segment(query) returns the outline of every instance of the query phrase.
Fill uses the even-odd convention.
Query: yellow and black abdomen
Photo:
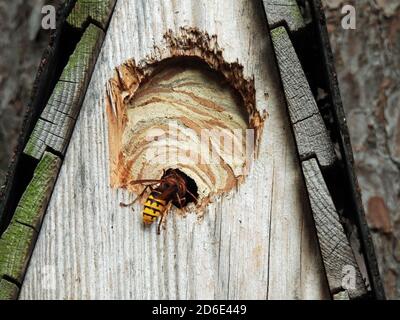
[[[143,222],[146,224],[150,224],[156,221],[157,219],[160,215],[165,209],[166,203],[166,201],[162,200],[156,198],[157,194],[151,193],[147,199],[144,205],[143,214]]]

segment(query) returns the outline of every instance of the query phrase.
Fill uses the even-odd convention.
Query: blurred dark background
[[[371,228],[382,277],[388,298],[400,299],[400,119],[400,0],[367,0],[357,1],[323,0],[325,6],[331,43],[334,54],[343,103],[346,113],[354,151],[357,172],[368,222]],[[46,4],[59,5],[63,0],[12,0],[0,0],[0,187],[3,183],[8,165],[16,145],[26,106],[29,100],[34,78],[43,52],[49,40],[50,31],[41,29],[41,8]],[[346,4],[352,4],[356,9],[356,30],[344,30],[341,26],[341,8]]]
[[[332,49],[334,54],[340,89],[350,131],[358,178],[362,192],[363,203],[371,230],[387,297],[400,299],[400,131],[400,0],[364,0],[360,1],[324,0]],[[344,30],[341,26],[341,7],[346,4],[352,4],[356,10],[356,30]]]
[[[3,183],[8,165],[16,145],[18,136],[22,123],[26,106],[29,102],[32,87],[42,54],[49,41],[50,30],[43,30],[41,27],[41,21],[42,17],[41,10],[44,5],[49,4],[56,6],[56,8],[64,1],[60,0],[53,0],[49,1],[41,0],[0,0],[0,187]]]

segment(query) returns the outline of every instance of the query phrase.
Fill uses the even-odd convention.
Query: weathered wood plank
[[[46,149],[50,148],[61,154],[64,154],[85,94],[103,39],[104,35],[103,31],[95,25],[90,24],[85,31],[73,54],[71,56],[59,79],[47,104],[39,119],[25,148],[24,153],[37,159],[41,158]]]
[[[12,221],[0,239],[0,272],[1,276],[6,276],[20,283],[21,283],[24,275],[37,233],[35,231],[32,227],[24,225],[16,221]]]
[[[288,34],[284,27],[279,27],[271,30],[271,35],[279,68],[286,99],[300,158],[302,160],[306,159],[313,155],[316,156],[321,167],[328,167],[334,164],[336,158],[331,140],[328,132],[321,116],[309,85],[299,60],[294,49]]]
[[[118,299],[167,299],[226,298],[231,299],[328,298],[327,285],[314,232],[310,222],[311,216],[289,124],[283,96],[279,86],[279,78],[260,2],[242,1],[227,2],[210,0],[196,1],[156,1],[146,2],[129,0],[118,2],[68,149],[20,295],[22,299],[58,298],[63,299],[104,298]],[[105,84],[113,76],[115,68],[132,57],[138,62],[154,51],[154,45],[163,48],[163,35],[170,29],[175,33],[183,26],[192,26],[216,36],[226,61],[242,63],[245,78],[253,78],[256,91],[256,107],[261,114],[269,112],[261,138],[258,159],[243,184],[235,191],[216,199],[208,205],[201,222],[193,211],[183,219],[174,208],[167,218],[166,230],[158,237],[155,228],[142,229],[141,204],[134,205],[134,212],[119,207],[119,203],[135,196],[123,191],[110,189],[108,131],[105,113]],[[52,271],[45,275],[37,271],[44,268]],[[45,278],[52,284],[44,286]]]
[[[70,15],[68,16],[67,21],[69,24],[76,28],[84,28],[86,24],[90,22],[90,20],[93,21],[103,29],[106,29],[106,27],[110,18],[112,10],[117,0],[77,0],[77,1]]]
[[[4,231],[11,218],[24,190],[29,182],[24,177],[33,175],[35,167],[30,165],[30,160],[22,154],[31,133],[32,129],[40,115],[59,77],[59,70],[63,68],[66,62],[66,58],[70,55],[72,50],[71,44],[79,41],[77,32],[71,33],[65,22],[65,21],[75,2],[74,0],[66,0],[63,6],[58,9],[56,29],[52,33],[51,40],[42,57],[35,80],[32,92],[32,96],[25,110],[25,114],[18,145],[8,172],[5,185],[0,190],[0,230]]]
[[[0,300],[14,300],[17,298],[19,290],[18,286],[11,282],[4,279],[0,279]]]
[[[331,292],[334,295],[342,291],[346,291],[348,293],[338,295],[337,298],[342,298],[348,296],[353,299],[363,297],[366,293],[366,287],[349,242],[347,238],[338,213],[335,208],[316,159],[314,158],[302,162],[302,166],[312,210],[324,264]]]
[[[17,208],[10,225],[2,235],[0,239],[0,276],[6,276],[20,283],[22,281],[30,255],[36,239],[37,233],[36,231],[40,229],[41,222],[57,176],[61,160],[56,156],[46,152],[35,171],[34,175],[27,189],[24,193]]]
[[[295,32],[305,27],[305,23],[298,6],[296,0],[263,0],[264,8],[267,15],[268,23],[271,29],[283,24],[287,25],[288,31]]]
[[[39,163],[35,171],[34,176],[23,195],[13,216],[13,220],[31,227],[38,231],[40,228],[45,210],[52,193],[55,181],[62,161],[56,156],[50,153],[45,153],[42,160]]]
[[[359,298],[366,294],[366,288],[352,250],[322,175],[320,167],[328,167],[334,164],[336,158],[330,138],[302,68],[285,27],[279,27],[272,30],[271,34],[279,68],[295,139],[302,166],[315,223],[323,260],[331,293],[334,299]],[[342,288],[346,276],[345,272],[349,266],[354,272],[354,288]]]
[[[16,298],[19,290],[9,279],[21,283],[36,240],[37,233],[40,229],[43,216],[52,192],[61,163],[61,158],[45,150],[49,148],[60,153],[64,152],[74,125],[104,37],[104,32],[97,26],[89,22],[93,20],[104,29],[116,1],[101,1],[97,3],[85,1],[78,1],[68,22],[76,27],[85,28],[82,37],[70,58],[40,118],[37,123],[25,148],[24,153],[41,160],[35,170],[33,178],[21,198],[10,224],[0,239],[0,276],[6,277],[2,282],[0,296],[11,299]],[[82,25],[73,24],[82,21]],[[79,20],[85,16],[85,20]]]

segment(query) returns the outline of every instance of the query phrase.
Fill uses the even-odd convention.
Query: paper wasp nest
[[[111,183],[112,187],[121,187],[137,193],[142,190],[143,186],[130,184],[132,180],[147,179],[160,179],[164,170],[171,168],[179,169],[196,182],[199,202],[203,206],[212,195],[219,194],[230,190],[242,181],[254,152],[254,145],[257,141],[262,121],[255,109],[255,95],[253,82],[243,78],[241,66],[237,63],[226,63],[223,59],[215,39],[194,29],[181,29],[180,35],[173,35],[170,31],[164,36],[165,48],[156,50],[154,55],[137,64],[132,59],[117,68],[115,76],[109,81],[107,89],[107,112],[109,123],[109,136]]]

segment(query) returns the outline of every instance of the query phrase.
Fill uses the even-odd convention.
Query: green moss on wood
[[[46,152],[35,170],[33,178],[24,193],[20,201],[13,217],[13,220],[29,225],[38,230],[42,221],[43,215],[49,200],[59,169],[61,162],[60,158],[50,153]]]
[[[71,133],[78,114],[96,61],[99,53],[104,36],[104,32],[97,26],[90,24],[85,31],[63,71],[53,91],[48,103],[35,127],[25,148],[23,153],[40,160],[47,147],[51,147],[52,149],[64,154]],[[59,110],[63,116],[56,119],[50,115],[57,113]],[[52,124],[43,129],[43,121]]]
[[[0,300],[13,300],[17,299],[18,295],[19,289],[15,284],[4,279],[0,279]]]
[[[297,6],[296,0],[293,0],[294,3],[293,4],[289,9],[292,27],[291,30],[294,31],[304,27],[305,26],[304,19],[302,15],[298,5]]]
[[[273,41],[276,41],[282,38],[288,38],[288,35],[285,28],[283,27],[279,27],[274,29],[271,31],[271,36]]]
[[[70,57],[68,63],[64,69],[60,79],[61,80],[71,81],[77,83],[82,83],[90,77],[95,61],[97,58],[103,38],[103,31],[95,25],[90,24],[87,28],[83,35],[74,52]]]
[[[36,240],[37,233],[34,229],[39,230],[45,210],[49,200],[61,162],[58,157],[50,153],[46,152],[35,170],[34,175],[19,203],[10,224],[0,238],[0,277],[6,276],[11,278],[20,283],[24,276],[31,253]]]
[[[96,21],[103,29],[105,29],[116,1],[117,0],[78,0],[75,5],[67,20],[68,23],[76,28],[83,28],[89,19]]]
[[[39,139],[40,131],[38,127],[35,127],[24,149],[24,153],[34,158],[39,159],[40,159],[41,155],[45,152],[46,148],[46,146],[44,142]]]
[[[30,227],[26,226],[14,221],[13,220],[0,239],[0,277],[5,275],[19,282],[21,282],[25,272],[28,260],[29,260],[34,242],[36,238],[36,232]]]
[[[275,26],[284,22],[286,23],[288,30],[294,32],[305,27],[305,23],[299,7],[296,0],[287,0],[283,1],[281,0],[277,1],[269,0],[264,0],[264,6],[266,11],[268,22],[270,26]]]

